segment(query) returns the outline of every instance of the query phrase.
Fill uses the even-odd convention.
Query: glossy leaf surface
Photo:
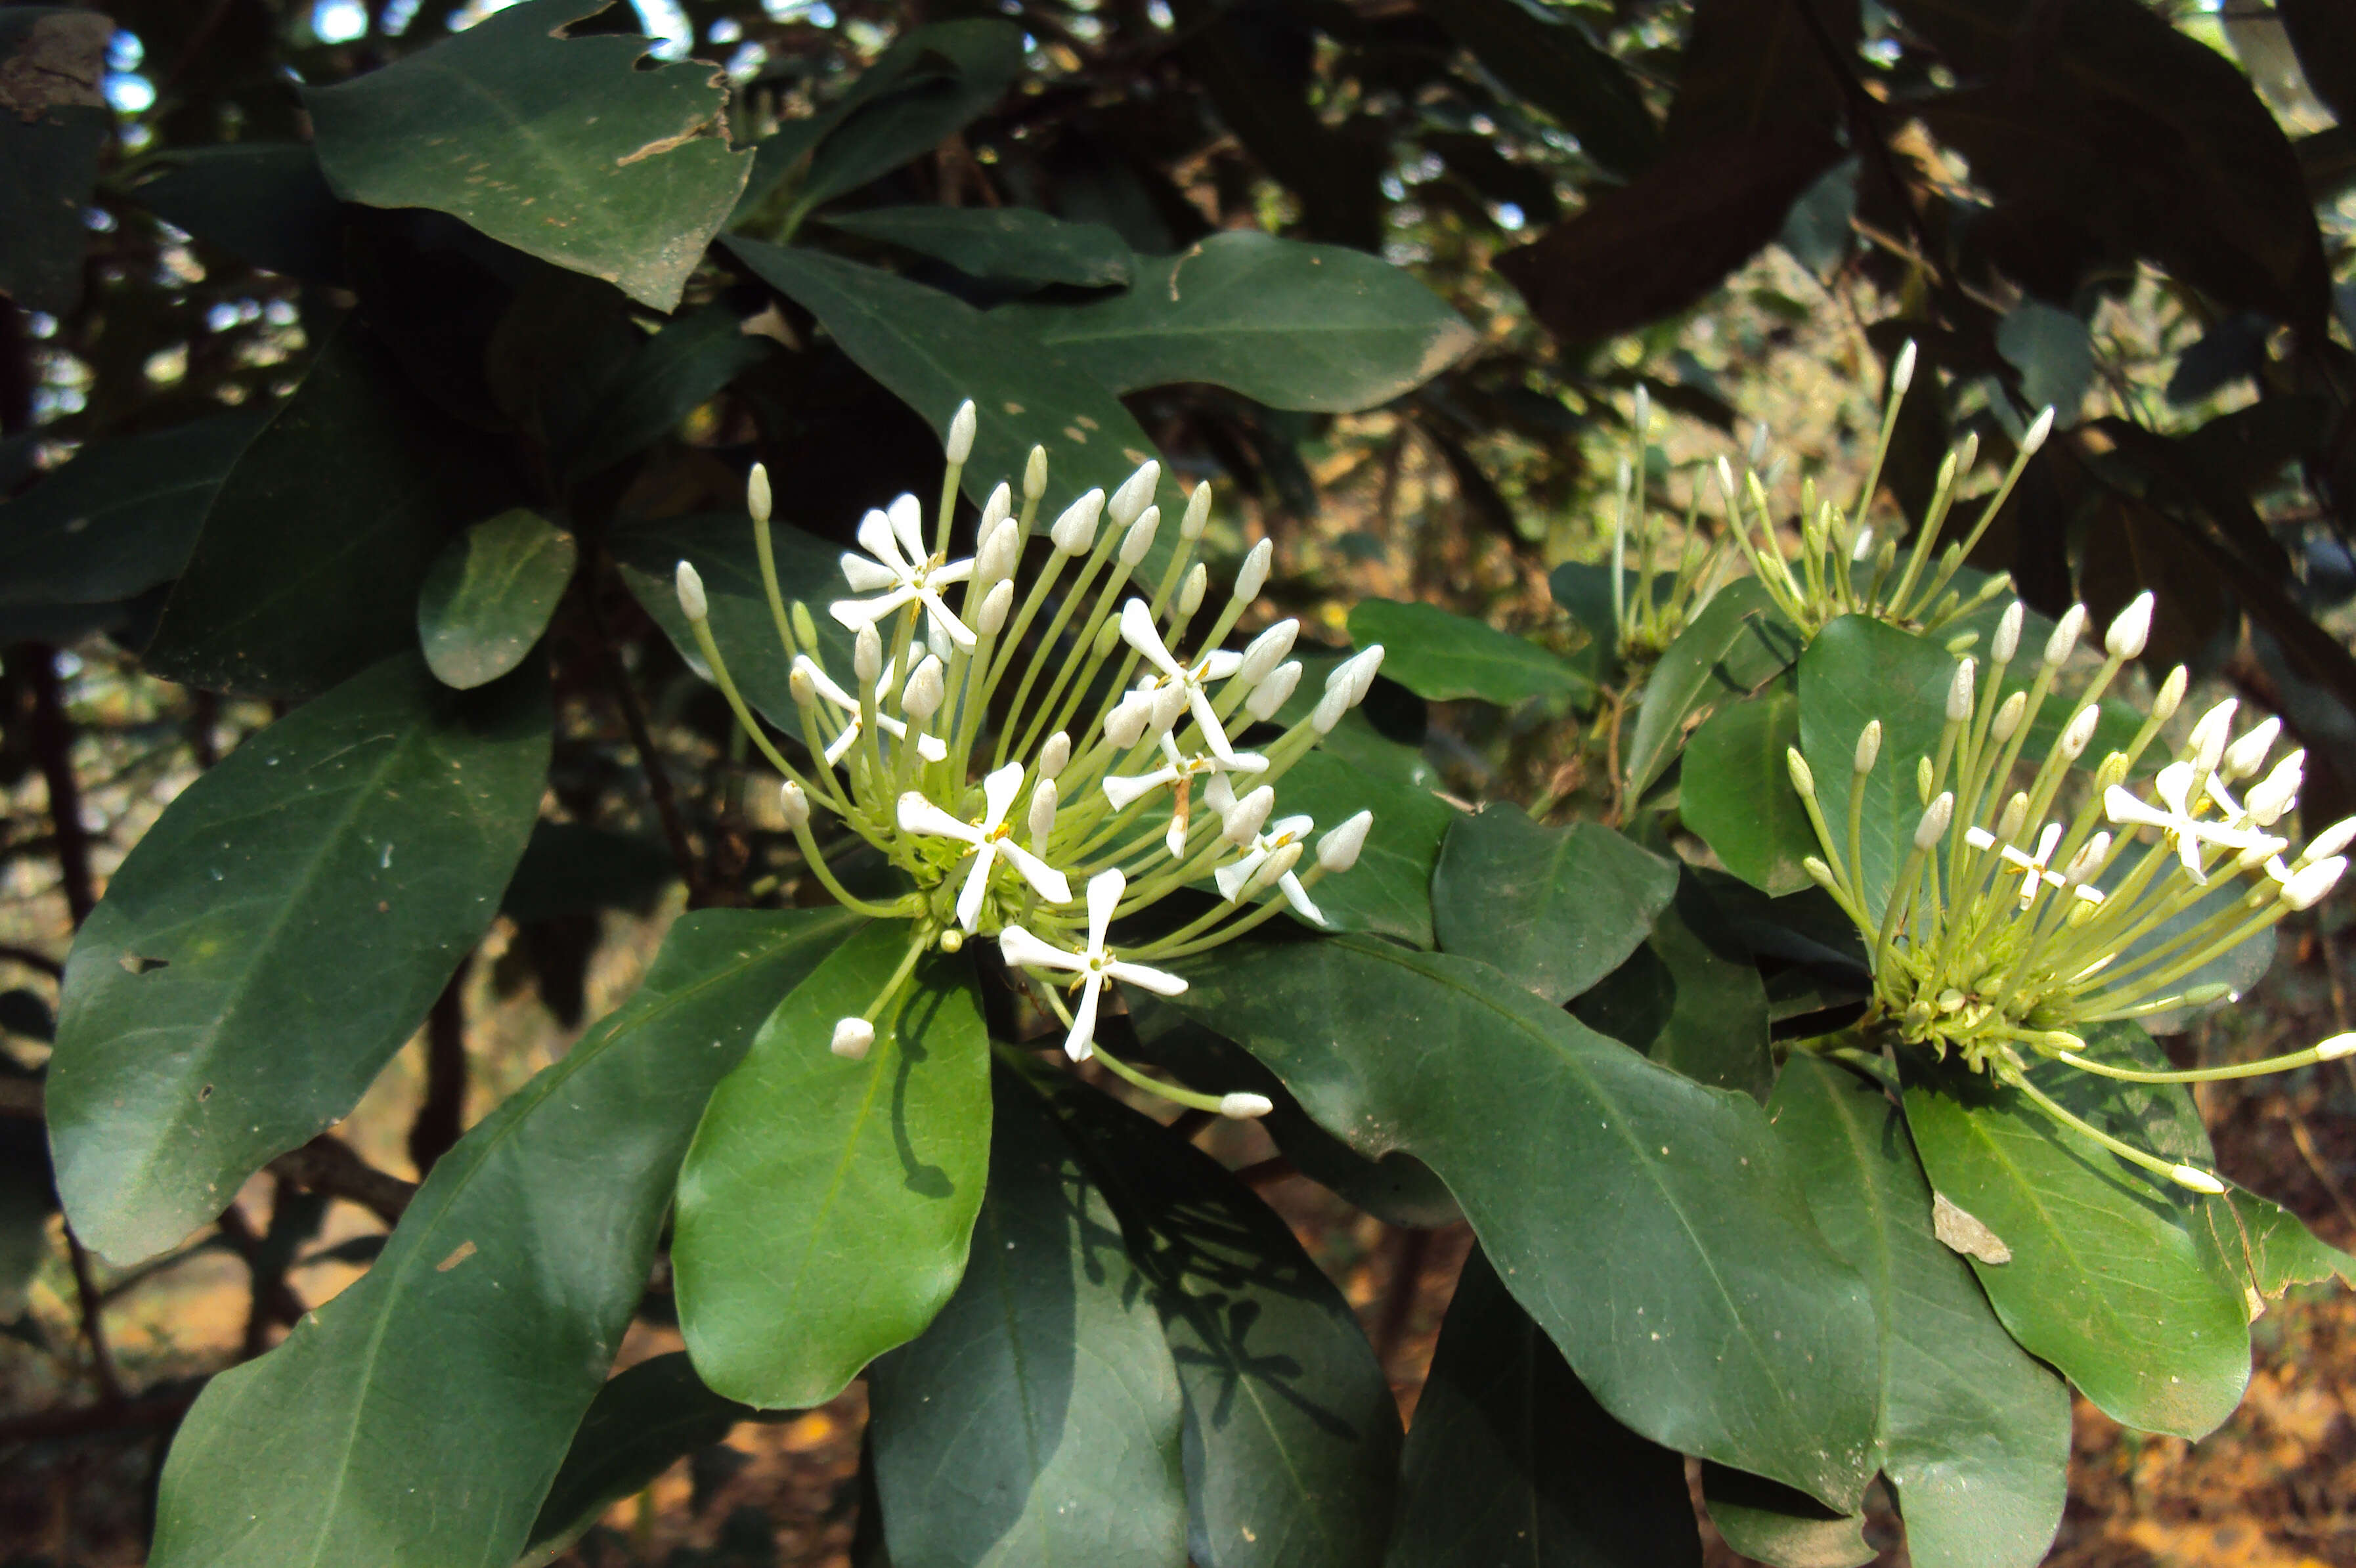
[[[1589,990],[1636,951],[1677,889],[1676,867],[1611,830],[1590,822],[1553,828],[1534,822],[1516,805],[1496,802],[1473,816],[1459,816],[1451,822],[1432,882],[1433,927],[1441,950],[1480,959],[1552,1003],[1563,1003]]]
[[[538,641],[571,579],[578,553],[572,536],[529,510],[518,508],[477,524],[446,545],[433,564],[421,588],[417,614],[419,638],[429,669],[445,684],[464,691],[486,684],[520,665]]]
[[[1627,961],[1573,1003],[1572,1012],[1581,1022],[1700,1083],[1743,1092],[1763,1103],[1776,1080],[1770,1046],[1770,1007],[1766,988],[1739,932],[1692,867],[1681,873],[1674,899],[1652,920],[1648,936]]]
[[[1360,648],[1377,643],[1385,649],[1383,672],[1422,697],[1435,701],[1474,698],[1509,707],[1531,696],[1590,692],[1591,684],[1565,660],[1533,641],[1430,605],[1368,597],[1351,607],[1348,622],[1351,638]]]
[[[713,1092],[680,1177],[673,1251],[681,1328],[699,1370],[715,1391],[764,1409],[806,1407],[828,1401],[876,1356],[920,1334],[957,1287],[984,1185],[990,1137],[989,1047],[970,978],[946,958],[923,966],[892,1027],[882,1019],[866,1059],[847,1061],[828,1049],[836,1019],[861,1015],[883,990],[907,949],[909,928],[886,920],[862,928],[779,1002],[743,1062]]]
[[[1728,871],[1772,896],[1789,895],[1811,885],[1802,860],[1824,853],[1791,782],[1786,752],[1802,742],[1797,682],[1788,671],[1751,695],[1719,706],[1686,743],[1678,807],[1685,824],[1707,842]],[[1827,819],[1837,826],[1845,821],[1847,772],[1827,779]]]
[[[80,1235],[119,1263],[155,1254],[220,1211],[249,1174],[343,1116],[420,1022],[459,959],[488,925],[537,816],[550,751],[548,686],[534,671],[463,696],[438,685],[412,654],[384,662],[263,730],[189,786],[141,840],[80,934],[70,960],[47,1100],[61,1191]]]
[[[605,1377],[644,1286],[680,1157],[710,1090],[738,1059],[776,998],[842,940],[852,921],[840,913],[708,911],[681,918],[637,995],[476,1127],[437,1164],[369,1273],[297,1327],[279,1349],[213,1380],[178,1434],[162,1484],[155,1563],[317,1567],[359,1563],[507,1566],[524,1547],[556,1479],[594,1400],[635,1398],[653,1373],[637,1373],[612,1396]],[[619,1462],[609,1449],[560,1483],[578,1498]]]

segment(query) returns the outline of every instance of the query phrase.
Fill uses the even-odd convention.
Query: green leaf
[[[870,268],[801,249],[788,250],[733,237],[726,244],[751,271],[814,314],[843,351],[938,431],[945,431],[958,406],[969,397],[977,403],[979,421],[973,451],[963,475],[965,492],[979,504],[1001,479],[1019,482],[1033,444],[1046,447],[1052,467],[1041,516],[1050,518],[1091,487],[1111,491],[1156,452],[1151,439],[1109,389],[1072,359],[937,290]]]
[[[1444,836],[1462,813],[1432,791],[1438,777],[1413,749],[1371,737],[1349,755],[1323,748],[1305,754],[1280,780],[1280,800],[1286,814],[1307,813],[1323,828],[1333,827],[1363,809],[1374,812],[1376,825],[1351,871],[1320,881],[1312,896],[1333,929],[1382,934],[1427,948],[1434,941],[1430,886]]]
[[[78,1234],[119,1264],[158,1253],[220,1210],[247,1175],[341,1118],[422,1020],[456,962],[488,925],[537,814],[551,748],[546,679],[530,671],[478,693],[457,694],[434,682],[413,654],[383,662],[261,732],[187,787],[134,847],[80,932],[69,960],[47,1098],[60,1189]]]
[[[685,1352],[671,1352],[640,1362],[599,1387],[542,1501],[519,1568],[537,1568],[555,1559],[612,1505],[644,1490],[680,1458],[721,1442],[738,1423],[760,1416],[754,1409],[713,1393],[702,1384]],[[746,1014],[738,1047],[748,1036],[758,1009]]]
[[[62,315],[81,299],[87,229],[84,220],[113,119],[101,85],[114,26],[102,13],[61,7],[12,6],[0,11],[0,294],[25,308]]]
[[[1557,829],[1535,823],[1516,805],[1497,802],[1472,816],[1457,816],[1450,826],[1431,883],[1434,929],[1441,950],[1480,959],[1557,1004],[1583,993],[1636,951],[1677,890],[1677,868],[1600,824],[1581,822]]]
[[[1007,1070],[997,1074],[989,1182],[964,1282],[921,1337],[880,1359],[869,1373],[870,1438],[892,1558],[897,1568],[979,1565],[1182,1564],[1186,1557],[1186,1493],[1181,1456],[1182,1400],[1176,1369],[1151,1300],[1151,1284],[1123,1251],[1120,1229],[1105,1197],[1030,1086]]]
[[[626,584],[692,668],[701,672],[704,660],[677,598],[675,573],[681,559],[694,564],[706,587],[711,629],[740,692],[751,706],[786,735],[799,736],[799,719],[788,688],[790,671],[759,573],[755,525],[745,514],[707,512],[617,529],[609,541]],[[807,602],[819,635],[819,659],[841,681],[851,668],[851,636],[826,612],[826,606],[845,591],[839,547],[784,523],[772,523],[774,561],[786,603]]]
[[[1834,619],[1809,646],[1798,663],[1801,748],[1816,782],[1826,819],[1844,832],[1857,744],[1867,723],[1878,718],[1884,726],[1877,767],[1865,780],[1861,818],[1862,879],[1867,910],[1878,919],[1887,901],[1889,886],[1909,853],[1924,809],[1917,787],[1916,758],[1935,757],[1946,695],[1958,660],[1930,640],[1862,616]],[[1787,771],[1781,784],[1785,794],[1794,792]],[[1845,864],[1849,854],[1845,841],[1839,847]]]
[[[1685,824],[1709,844],[1728,871],[1773,897],[1794,893],[1812,885],[1801,861],[1823,853],[1790,778],[1786,753],[1802,742],[1798,682],[1788,670],[1752,695],[1720,705],[1686,743],[1679,790],[1679,811]],[[1846,768],[1826,798],[1829,822],[1840,822],[1846,807]]]
[[[1643,945],[1620,968],[1577,1000],[1571,1011],[1580,1021],[1700,1083],[1742,1092],[1764,1103],[1775,1082],[1767,992],[1749,950],[1697,873],[1688,866],[1680,875],[1674,902],[1658,913]]]
[[[828,226],[944,261],[970,275],[987,279],[1097,287],[1129,284],[1135,258],[1119,232],[1101,223],[1067,221],[1025,208],[967,209],[921,205],[884,208],[828,216]]]
[[[1507,89],[1550,115],[1578,137],[1581,149],[1612,172],[1625,177],[1646,166],[1658,152],[1659,132],[1631,74],[1608,52],[1595,44],[1568,11],[1525,0],[1457,0],[1432,12],[1432,17]]]
[[[2130,1426],[2197,1439],[2218,1426],[2236,1407],[2249,1376],[2249,1342],[2243,1294],[2203,1244],[2201,1205],[2054,1123],[2020,1096],[1954,1069],[1908,1085],[1905,1112],[1932,1187],[1992,1230],[2012,1255],[2007,1263],[1971,1263],[2005,1326],[2025,1349],[2055,1366],[2104,1412]],[[2076,1113],[2128,1141],[2154,1142],[2157,1098],[2067,1069],[2038,1075],[2040,1086]],[[2112,1045],[2121,1031],[2090,1034],[2090,1046]]]
[[[315,693],[416,641],[416,592],[444,538],[457,527],[503,509],[517,489],[500,449],[439,413],[409,389],[402,372],[356,321],[348,320],[329,338],[298,388],[243,451],[214,496],[200,533],[144,657],[150,672],[205,689],[292,698]]]
[[[2096,369],[2095,348],[2088,326],[2074,314],[2032,298],[2025,298],[1997,323],[1994,338],[1999,353],[2019,374],[2019,394],[2031,408],[2052,406],[2064,425],[2074,424]]]
[[[437,1163],[369,1273],[299,1325],[277,1350],[214,1379],[179,1431],[163,1477],[153,1563],[284,1568],[363,1563],[509,1567],[544,1508],[593,1489],[603,1471],[576,1438],[642,1293],[681,1153],[712,1086],[734,1064],[776,997],[843,939],[852,921],[840,911],[691,913],[675,925],[637,994],[474,1128]],[[571,1443],[583,1463],[562,1472]]]
[[[1618,644],[1618,624],[1614,613],[1609,564],[1571,562],[1557,565],[1548,575],[1549,589],[1556,604],[1565,610],[1589,640],[1573,657],[1574,665],[1592,681],[1617,681],[1621,669]],[[1645,590],[1637,571],[1622,568],[1622,601],[1633,602]],[[1672,575],[1656,572],[1650,580],[1656,602],[1665,602],[1675,585]]]
[[[166,149],[130,172],[131,196],[158,218],[263,270],[307,281],[339,285],[347,279],[341,240],[342,209],[319,169],[316,153],[307,143],[234,142],[197,147]]]
[[[2201,1227],[2243,1283],[2253,1320],[2268,1301],[2279,1299],[2289,1287],[2335,1278],[2356,1288],[2356,1258],[2319,1240],[2296,1216],[2274,1202],[2239,1187],[2232,1187],[2223,1200],[2211,1200],[2201,1210]]]
[[[1176,1004],[1236,1039],[1277,1071],[1311,1115],[1370,1158],[1400,1147],[1424,1160],[1446,1180],[1505,1280],[1609,1412],[1652,1440],[1790,1482],[1838,1507],[1854,1506],[1870,1473],[1876,1409],[1872,1315],[1860,1281],[1819,1238],[1760,1108],[1746,1097],[1700,1086],[1596,1034],[1482,962],[1346,936],[1301,944],[1238,943],[1179,965],[1191,985]]]
[[[1933,1234],[1932,1189],[1915,1158],[1903,1117],[1878,1085],[1812,1057],[1797,1054],[1785,1065],[1770,1105],[1771,1118],[1804,1185],[1816,1222],[1837,1251],[1861,1270],[1880,1324],[1883,1386],[1882,1466],[1904,1515],[1912,1557],[1924,1568],[2027,1568],[2041,1561],[2061,1520],[2070,1449],[2070,1403],[2062,1384],[2008,1336],[1965,1261]]]
[[[518,667],[537,643],[572,577],[578,553],[572,536],[529,510],[514,509],[476,525],[445,546],[430,567],[421,589],[417,610],[418,633],[427,664],[444,683],[461,690],[485,685]]]
[[[1647,680],[1639,714],[1622,762],[1628,800],[1638,800],[1668,767],[1696,718],[1718,702],[1747,694],[1797,655],[1789,630],[1757,579],[1744,576],[1724,586],[1697,613],[1665,652]],[[1756,671],[1756,681],[1741,680]]]
[[[492,238],[558,265],[612,282],[641,304],[669,312],[745,183],[754,155],[729,149],[723,115],[728,93],[711,66],[691,61],[647,65],[648,39],[614,34],[566,38],[566,27],[606,10],[611,0],[537,0],[505,10],[389,66],[328,87],[304,90],[322,172],[342,199],[380,208],[426,208],[454,215]]]
[[[991,312],[991,323],[1047,347],[1116,392],[1180,382],[1210,382],[1279,409],[1346,413],[1382,404],[1430,379],[1472,349],[1476,335],[1452,309],[1409,274],[1362,251],[1285,240],[1254,231],[1230,231],[1213,235],[1175,256],[1139,258],[1131,288],[1116,296],[1077,305],[1015,304]]]
[[[933,149],[1004,96],[1023,66],[1023,29],[1004,18],[982,17],[919,27],[906,33],[859,79],[850,94],[831,112],[791,211],[796,217],[841,194],[847,193]]]
[[[990,1133],[989,1047],[971,980],[946,958],[921,964],[898,1012],[880,1019],[872,1053],[856,1063],[832,1055],[828,1047],[837,1019],[859,1015],[878,997],[908,948],[909,926],[877,921],[854,936],[777,1004],[745,1059],[712,1094],[680,1177],[673,1251],[681,1328],[700,1372],[715,1391],[764,1409],[813,1406],[831,1398],[873,1359],[920,1334],[957,1287],[984,1185]]]
[[[1592,693],[1591,683],[1561,657],[1530,640],[1430,605],[1371,598],[1360,600],[1348,613],[1349,634],[1355,646],[1382,645],[1385,650],[1383,672],[1429,701],[1474,698],[1509,707],[1533,696],[1567,692],[1583,697]]]
[[[237,412],[155,432],[91,444],[31,490],[0,507],[0,605],[100,604],[128,598],[172,579],[182,571],[210,504],[227,475],[264,424],[266,416]]]
[[[1477,1245],[1465,1260],[1421,1395],[1403,1459],[1400,1515],[1386,1562],[1394,1568],[1488,1568],[1524,1563],[1532,1568],[1699,1568],[1701,1550],[1680,1456],[1644,1440],[1615,1423],[1578,1381],[1560,1354],[1504,1286]]]
[[[1716,1464],[1704,1464],[1701,1473],[1707,1505],[1713,1524],[1734,1553],[1780,1568],[1858,1568],[1875,1560],[1876,1551],[1864,1538],[1862,1510],[1845,1514],[1832,1509],[1789,1487]]]
[[[734,380],[766,359],[773,344],[766,337],[744,331],[741,317],[723,304],[716,303],[673,320],[640,343],[601,386],[581,427],[568,437],[563,467],[569,482],[600,473],[660,440]]]
[[[1387,1533],[1401,1438],[1398,1412],[1383,1371],[1346,1302],[1306,1254],[1283,1219],[1208,1156],[1109,1099],[1061,1076],[1050,1081],[1050,1105],[1119,1216],[1132,1262],[1150,1281],[1184,1398],[1183,1455],[1188,1506],[1186,1557],[1201,1568],[1374,1568]]]

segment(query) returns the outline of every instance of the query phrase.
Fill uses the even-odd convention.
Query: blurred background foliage
[[[1411,271],[1472,324],[1472,341],[1435,376],[1361,413],[1183,378],[1122,400],[1176,474],[1221,487],[1221,548],[1277,541],[1276,601],[1342,643],[1349,607],[1368,596],[1438,604],[1575,650],[1545,574],[1607,552],[1613,477],[1640,383],[1671,417],[1658,477],[1682,509],[1696,462],[1765,439],[1782,494],[1809,477],[1855,479],[1891,355],[1911,338],[1924,360],[1885,482],[1918,516],[1949,442],[1969,430],[1997,463],[2044,404],[2060,423],[1977,555],[2049,614],[2078,596],[2102,619],[2148,586],[2162,604],[2150,650],[2280,711],[2308,748],[2312,820],[2356,808],[2356,674],[2341,614],[2356,591],[2356,11],[2337,0],[1006,0],[998,5],[637,0],[572,29],[649,34],[659,59],[705,61],[732,91],[717,134],[760,151],[727,234],[827,251],[982,309],[1078,305],[1226,231],[1256,231],[1376,253]],[[552,789],[566,828],[536,840],[496,939],[454,984],[381,1115],[350,1134],[385,1168],[414,1173],[636,973],[658,908],[768,898],[790,872],[784,841],[744,798],[726,715],[626,590],[604,536],[615,522],[735,509],[745,463],[768,463],[790,521],[829,537],[936,461],[938,411],[918,412],[826,312],[723,248],[626,293],[417,208],[339,201],[311,143],[321,90],[381,68],[501,8],[479,0],[111,0],[104,26],[41,27],[47,7],[0,6],[0,712],[2,960],[1,1157],[20,1176],[10,1237],[49,1235],[37,1111],[56,962],[106,875],[178,787],[292,699],[343,673],[331,661],[235,680],[172,639],[168,598],[229,466],[357,317],[400,387],[412,447],[366,454],[277,498],[294,533],[380,506],[380,475],[420,464],[562,502],[584,554],[550,622],[560,717]],[[21,1342],[0,1435],[47,1477],[0,1523],[63,1560],[138,1551],[140,1494],[182,1397],[157,1381],[101,1458],[70,1445],[75,1393],[122,1394],[101,1330],[148,1277],[98,1278],[80,1251],[34,1245],[0,1290]],[[315,1168],[280,1169],[189,1252],[241,1282],[244,1323],[207,1355],[252,1355],[369,1251],[366,1225],[325,1236]],[[1556,701],[1505,711],[1456,703],[1399,716],[1460,796],[1563,799],[1584,784]],[[1407,1383],[1426,1253],[1373,1267],[1361,1297]],[[2299,1133],[2310,1209],[2340,1207],[2335,1151]],[[92,575],[59,541],[91,521],[122,528],[108,572]],[[1376,1242],[1344,1227],[1323,1257],[1347,1276]],[[160,1335],[157,1371],[199,1370]]]

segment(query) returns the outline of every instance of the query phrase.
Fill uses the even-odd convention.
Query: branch
[[[11,656],[21,661],[26,673],[28,729],[32,750],[45,780],[57,859],[72,923],[78,928],[94,907],[96,898],[91,865],[89,836],[83,825],[80,788],[71,765],[72,727],[65,711],[56,669],[55,650],[46,643],[17,643]]]
[[[689,894],[689,908],[702,908],[708,901],[704,880],[644,712],[616,646],[604,611],[600,591],[605,579],[615,575],[610,557],[601,549],[598,555],[598,572],[583,595],[601,663],[648,782],[648,791],[667,843]]]
[[[42,1441],[52,1441],[102,1433],[172,1425],[181,1418],[197,1399],[193,1390],[119,1405],[68,1408],[0,1421],[0,1445]]]
[[[11,943],[0,943],[0,961],[14,962],[37,971],[53,979],[61,979],[64,966],[62,962],[33,949]]]
[[[91,1369],[104,1405],[114,1406],[123,1403],[126,1396],[105,1337],[102,1322],[104,1298],[94,1280],[88,1252],[69,1226],[66,1236],[80,1311],[80,1324],[91,1355]]]
[[[464,956],[430,1011],[426,1026],[427,1051],[425,1091],[408,1133],[410,1157],[422,1178],[462,1134],[467,1072],[465,1036],[464,990],[473,964],[472,951]]]
[[[325,1196],[353,1202],[369,1210],[389,1226],[396,1225],[418,1186],[376,1168],[332,1134],[321,1134],[304,1145],[273,1159],[266,1168],[296,1186]]]

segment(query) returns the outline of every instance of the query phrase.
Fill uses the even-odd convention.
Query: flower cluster
[[[839,1021],[831,1049],[852,1060],[865,1056],[926,950],[958,951],[969,938],[994,939],[1011,975],[1065,1024],[1065,1049],[1183,1105],[1248,1117],[1267,1112],[1258,1094],[1202,1095],[1152,1080],[1101,1049],[1097,1025],[1111,982],[1172,996],[1185,981],[1153,965],[1215,948],[1285,909],[1323,926],[1308,887],[1355,865],[1372,822],[1363,811],[1317,836],[1307,816],[1271,820],[1281,777],[1367,694],[1383,656],[1376,645],[1334,666],[1309,710],[1257,751],[1237,745],[1250,725],[1277,722],[1303,680],[1293,619],[1275,622],[1237,650],[1224,646],[1266,584],[1272,548],[1264,541],[1248,553],[1226,603],[1202,626],[1210,573],[1195,557],[1208,519],[1209,486],[1197,486],[1176,522],[1174,549],[1145,581],[1162,526],[1156,463],[1147,462],[1112,494],[1090,489],[1055,518],[1035,571],[1024,562],[1048,474],[1044,449],[1032,449],[1019,499],[1001,482],[981,510],[972,557],[949,560],[951,521],[976,423],[970,402],[951,421],[946,475],[928,541],[920,502],[908,494],[865,516],[841,566],[850,593],[826,610],[852,637],[848,687],[829,671],[810,610],[785,600],[774,565],[767,476],[755,465],[747,491],[766,596],[787,662],[806,759],[791,761],[745,704],[712,634],[704,586],[690,563],[678,566],[678,596],[712,677],[782,781],[782,811],[811,872],[848,908],[913,923],[911,944],[897,972],[862,1015]],[[855,897],[834,875],[811,827],[819,811],[831,813],[905,875],[913,890],[884,903]],[[1215,889],[1206,911],[1134,944],[1108,946],[1115,924],[1187,887]]]
[[[1810,768],[1795,748],[1787,755],[1792,776],[1825,853],[1806,865],[1867,938],[1875,993],[1865,1026],[1961,1059],[2019,1090],[2057,1121],[2167,1179],[2205,1194],[2224,1190],[2214,1176],[2127,1145],[2068,1112],[2027,1076],[2031,1057],[2134,1082],[2185,1082],[2277,1071],[2356,1053],[2356,1034],[2337,1036],[2310,1049],[2257,1062],[2189,1071],[2145,1071],[2098,1059],[2078,1031],[2094,1025],[2213,1003],[2229,993],[2225,984],[2193,983],[2202,968],[2328,893],[2344,871],[2356,818],[2326,829],[2296,855],[2276,829],[2296,804],[2305,753],[2267,761],[2282,727],[2271,717],[2233,736],[2234,702],[2213,706],[2145,786],[2129,781],[2182,700],[2188,677],[2180,666],[2166,678],[2128,745],[2102,757],[2090,788],[2064,796],[2065,782],[2096,735],[2104,693],[2146,644],[2153,605],[2143,594],[2106,630],[2102,664],[2048,744],[2025,789],[2010,789],[2029,743],[2085,627],[2083,607],[2072,607],[2047,639],[2027,687],[2006,685],[2021,640],[2025,612],[2016,601],[1999,620],[1984,674],[1970,657],[1955,664],[1934,756],[1917,758],[1914,785],[1922,811],[1910,847],[1886,886],[1869,887],[1860,832],[1867,782],[1880,760],[1881,723],[1869,721],[1856,743],[1843,834],[1827,822]]]

